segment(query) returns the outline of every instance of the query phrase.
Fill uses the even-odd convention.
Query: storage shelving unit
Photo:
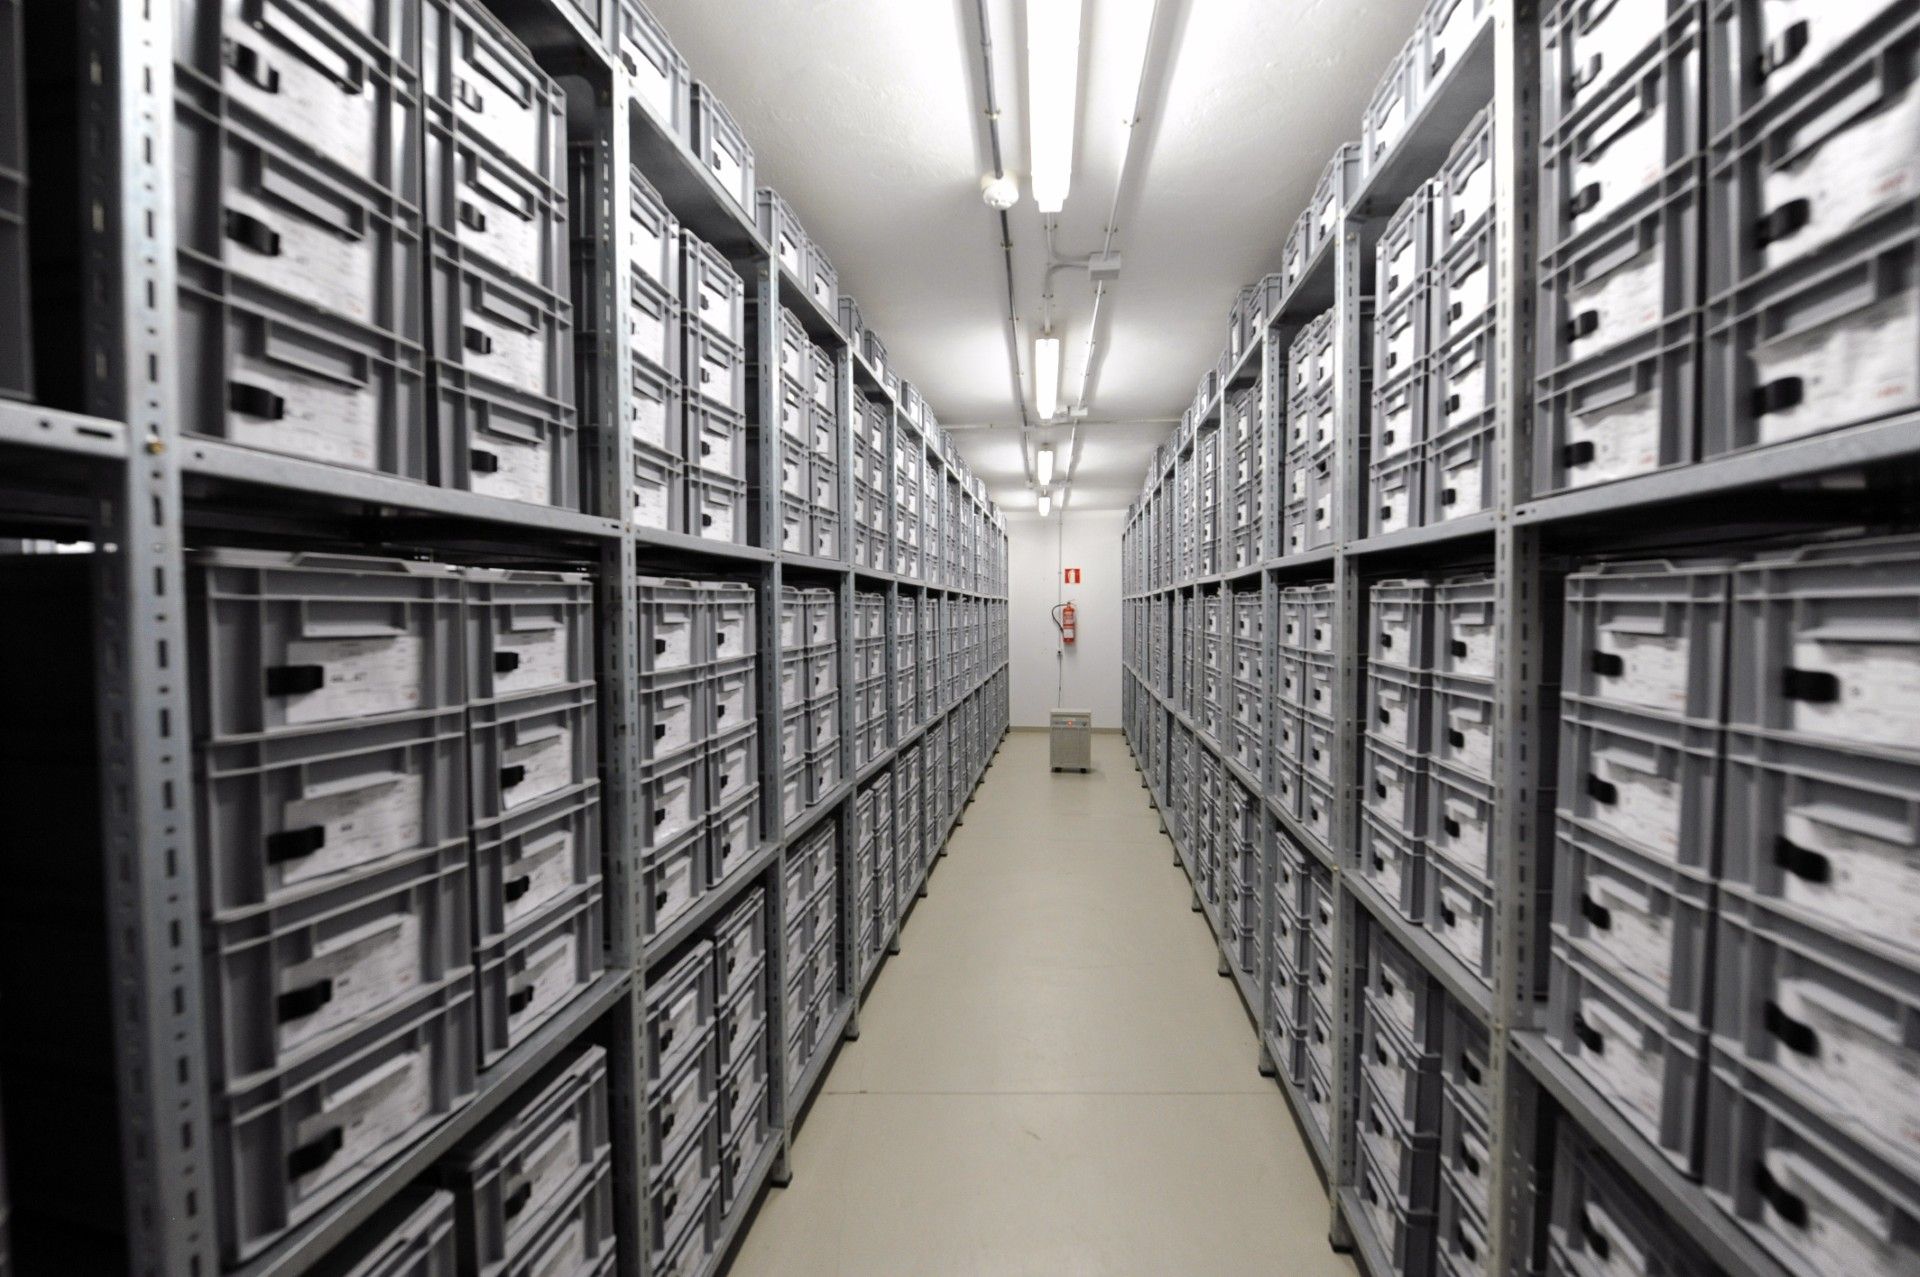
[[[85,238],[76,339],[86,350],[85,404],[58,408],[0,398],[0,518],[12,538],[92,541],[99,727],[106,928],[112,936],[112,1075],[122,1140],[115,1174],[121,1217],[94,1221],[137,1274],[291,1276],[320,1268],[458,1143],[505,1112],[551,1061],[590,1041],[609,1055],[618,1273],[650,1270],[644,1021],[650,981],[696,936],[754,887],[765,887],[769,984],[782,989],[780,887],[793,843],[825,822],[840,824],[841,883],[850,885],[847,799],[855,787],[849,714],[843,697],[840,772],[845,780],[791,824],[780,821],[780,598],[785,585],[833,589],[844,633],[856,583],[894,598],[972,603],[999,619],[989,661],[861,771],[872,776],[966,708],[973,726],[950,761],[961,793],[971,794],[1006,728],[1005,522],[935,428],[924,429],[801,281],[779,266],[750,214],[638,99],[621,43],[627,6],[612,0],[485,0],[484,7],[568,90],[570,142],[597,165],[598,204],[573,209],[572,238],[592,246],[594,315],[576,315],[604,420],[582,420],[580,509],[533,505],[279,455],[188,432],[175,349],[175,18],[172,7],[100,2],[78,7],[78,44],[98,71],[81,100],[80,194],[98,212]],[[190,546],[231,542],[588,571],[594,578],[606,972],[480,1075],[476,1093],[316,1212],[239,1264],[223,1262],[216,1179],[195,806],[186,598]],[[839,444],[846,456],[855,404],[874,399],[942,484],[938,526],[975,528],[962,574],[928,560],[915,575],[854,568],[845,520],[833,555],[780,551],[778,377],[745,414],[758,441],[747,544],[637,526],[628,517],[633,440],[624,428],[630,391],[628,170],[644,172],[681,223],[728,258],[763,317],[789,312],[836,361]],[[678,576],[750,583],[758,602],[761,846],[690,910],[649,936],[640,910],[645,852],[639,830],[638,578]],[[838,994],[825,1046],[787,1089],[778,996],[771,998],[771,1138],[725,1216],[708,1222],[703,1272],[722,1266],[765,1183],[785,1183],[791,1137],[866,989],[851,979],[853,936],[841,934]],[[32,1265],[9,1265],[5,1245],[25,1232],[0,1201],[0,1271],[31,1277]],[[751,358],[774,367],[775,323],[764,322]],[[838,509],[850,511],[851,474],[842,466]],[[903,893],[923,892],[932,855]],[[939,847],[960,817],[954,809],[937,828]],[[850,687],[851,651],[842,645],[841,687]]]
[[[1673,50],[1699,47],[1699,90],[1713,109],[1749,105],[1729,87],[1761,62],[1759,5],[1737,0],[1645,8],[1435,0],[1422,24],[1470,13],[1474,33],[1408,118],[1399,141],[1345,199],[1335,235],[1302,255],[1289,240],[1285,283],[1261,302],[1244,293],[1233,320],[1254,313],[1252,329],[1207,378],[1179,432],[1155,455],[1124,534],[1123,720],[1136,763],[1221,947],[1220,974],[1233,976],[1257,1031],[1260,1069],[1277,1077],[1328,1191],[1329,1240],[1376,1277],[1405,1272],[1529,1274],[1577,1272],[1555,1248],[1582,1217],[1554,1196],[1582,1191],[1564,1164],[1572,1149],[1597,1151],[1648,1212],[1631,1224],[1634,1247],[1670,1249],[1673,1270],[1788,1277],[1817,1268],[1781,1237],[1762,1239],[1761,1206],[1738,1218],[1725,1203],[1754,1195],[1735,1169],[1757,1159],[1755,1125],[1742,1125],[1736,1155],[1726,1103],[1751,1083],[1717,1036],[1697,1068],[1695,1169],[1675,1164],[1598,1084],[1601,1066],[1572,1062],[1550,1038],[1551,885],[1554,881],[1565,581],[1586,563],[1728,554],[1746,560],[1812,543],[1911,530],[1920,423],[1911,408],[1797,438],[1704,455],[1608,482],[1550,490],[1537,486],[1535,453],[1562,447],[1536,397],[1542,315],[1540,151],[1552,141],[1541,91],[1566,69],[1544,64],[1555,21],[1665,24],[1666,34],[1637,59],[1617,26],[1573,65],[1576,88],[1613,58],[1600,82],[1609,94]],[[1489,574],[1494,635],[1491,966],[1483,974],[1385,895],[1361,866],[1370,589],[1383,580]],[[1453,520],[1377,533],[1369,498],[1366,302],[1375,295],[1374,251],[1390,218],[1442,165],[1471,120],[1493,106],[1496,393],[1491,507]],[[1490,1191],[1485,1252],[1412,1259],[1376,1228],[1359,1176],[1366,971],[1375,935],[1410,953],[1439,998],[1489,1034]],[[1330,830],[1319,834],[1289,806],[1270,727],[1281,705],[1281,592],[1302,584],[1323,587],[1333,610],[1334,755]],[[1274,918],[1290,848],[1322,867],[1333,887],[1330,1098],[1288,1066],[1274,1011]],[[1288,553],[1281,520],[1287,357],[1303,324],[1331,309],[1339,426],[1332,543]],[[1205,726],[1201,690],[1183,666],[1193,642],[1184,626],[1221,592],[1260,599],[1267,744],[1256,772]],[[1238,394],[1256,389],[1266,437],[1258,557],[1234,567],[1234,526],[1222,529],[1220,561],[1206,562],[1184,521],[1209,432],[1225,432]],[[1260,845],[1263,938],[1250,970],[1209,891],[1208,864],[1225,851],[1196,828],[1211,767],[1263,801],[1271,817]],[[1803,1098],[1825,1151],[1867,1188],[1889,1262],[1914,1237],[1915,1182],[1832,1117],[1834,1098]],[[1914,15],[1891,11],[1832,18],[1813,72],[1853,86],[1883,83],[1863,68],[1913,57]],[[1789,119],[1801,129],[1814,115],[1795,97],[1792,115],[1758,105],[1750,121],[1710,120],[1696,143],[1737,187],[1729,154]],[[1904,188],[1873,224],[1882,244],[1910,239],[1912,193]],[[1903,972],[1866,977],[1905,1007],[1920,985],[1909,953]],[[1737,224],[1704,219],[1700,254]],[[1706,987],[1726,1015],[1730,973]],[[1791,62],[1804,27],[1771,47]],[[1886,576],[1862,590],[1909,591]],[[1689,47],[1689,13],[1709,37]],[[1707,311],[1733,302],[1707,294]]]

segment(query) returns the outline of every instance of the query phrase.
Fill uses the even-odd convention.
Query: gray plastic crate
[[[1362,812],[1358,852],[1359,874],[1394,908],[1410,921],[1418,924],[1424,917],[1422,890],[1425,854],[1421,845],[1394,830],[1371,812]]]
[[[1462,775],[1436,761],[1427,774],[1428,798],[1425,813],[1425,842],[1431,854],[1447,859],[1453,871],[1485,887],[1492,884],[1491,858],[1495,808],[1492,783]]]
[[[462,837],[468,822],[466,738],[463,715],[453,712],[344,727],[337,731],[248,738],[201,746],[196,797],[206,898],[216,919],[349,879]]]
[[[1496,926],[1492,886],[1473,875],[1462,872],[1451,858],[1428,857],[1425,899],[1425,924],[1435,939],[1485,985],[1492,985],[1494,960],[1493,943]]]
[[[1430,310],[1430,341],[1433,349],[1442,349],[1480,324],[1494,321],[1494,280],[1496,272],[1496,227],[1490,223],[1457,238],[1446,256],[1433,271]]]
[[[683,324],[687,316],[669,285],[661,284],[636,271],[629,282],[629,325],[626,343],[637,370],[677,379],[682,368]],[[664,445],[677,452],[680,448],[676,432],[670,429],[664,432],[671,440]],[[587,288],[576,289],[582,299],[590,294]]]
[[[604,924],[601,890],[597,882],[579,891],[505,939],[477,954],[476,998],[480,1014],[482,1067],[492,1064],[593,982],[604,968],[603,932]]]
[[[738,989],[720,1010],[715,1032],[716,1046],[722,1073],[721,1109],[725,1115],[729,1102],[729,1089],[743,1082],[749,1087],[764,1081],[766,1074],[766,1053],[765,1034],[769,1019],[770,1002],[767,971],[760,965],[750,974],[737,977]],[[732,1098],[738,1100],[737,1091]]]
[[[1425,1273],[1431,1269],[1434,1238],[1435,1217],[1432,1213],[1408,1214],[1395,1198],[1392,1175],[1377,1165],[1369,1147],[1363,1141],[1357,1160],[1355,1190],[1361,1202],[1362,1216],[1353,1222],[1372,1231],[1378,1244],[1388,1258],[1391,1272],[1407,1274]]]
[[[677,840],[688,831],[698,828],[707,811],[705,757],[689,750],[674,760],[644,762],[639,783],[639,820],[642,847],[656,848]]]
[[[1711,93],[1711,136],[1718,138],[1733,123],[1760,116],[1818,90],[1819,78],[1849,64],[1855,57],[1884,44],[1889,33],[1910,31],[1912,14],[1893,0],[1868,0],[1864,3],[1840,6],[1800,0],[1772,6],[1757,0],[1721,0],[1716,4],[1715,61]]]
[[[838,303],[838,274],[817,242],[809,240],[807,247],[805,280],[809,292],[815,302],[829,315],[836,314]],[[919,415],[916,404],[915,410],[909,414],[917,422]]]
[[[1411,839],[1422,837],[1427,800],[1427,760],[1408,754],[1370,736],[1365,742],[1361,770],[1363,807],[1402,836]]]
[[[1716,1053],[1708,1082],[1704,1179],[1707,1196],[1796,1277],[1819,1277],[1843,1270],[1892,1277],[1912,1271],[1920,1249],[1920,1184],[1911,1171],[1851,1143],[1769,1080]],[[1900,1083],[1896,1092],[1910,1102],[1912,1091]]]
[[[1434,621],[1434,585],[1427,578],[1400,578],[1374,582],[1369,589],[1367,661],[1373,666],[1387,666],[1406,671],[1420,671],[1431,667]]]
[[[687,60],[678,53],[667,33],[642,0],[619,0],[618,37],[614,49],[629,75],[632,95],[667,134],[685,141],[691,138],[690,71]]]
[[[780,266],[798,280],[805,275],[809,237],[792,206],[773,188],[761,187],[756,196],[756,223],[762,237],[769,243]]]
[[[541,1274],[565,1271],[570,1261],[581,1261],[571,1270],[585,1277],[611,1277],[616,1256],[615,1186],[610,1155],[602,1162],[597,1172],[583,1181],[561,1205],[543,1229],[531,1239],[525,1249],[509,1261],[503,1277],[536,1277]]]
[[[1920,402],[1920,247],[1920,235],[1910,214],[1904,221],[1855,246],[1843,257],[1814,261],[1714,301],[1708,323],[1703,452],[1712,456],[1911,412]]]
[[[1566,610],[1562,689],[1583,699],[1703,723],[1719,721],[1727,656],[1726,639],[1732,559],[1630,561],[1593,564],[1566,577]]]
[[[425,131],[425,210],[429,239],[441,250],[565,299],[569,288],[568,182],[564,127],[549,118],[535,126],[532,151],[504,156],[498,148],[510,135],[478,130],[461,103],[432,102]],[[542,116],[562,110],[558,87],[535,73],[523,79],[527,68],[514,66],[505,75],[516,83],[506,94],[509,112],[519,109],[512,99],[524,93]],[[500,89],[499,78],[469,79],[464,65],[453,73],[461,91],[477,97],[489,112]],[[475,61],[498,71],[482,49],[475,48]]]
[[[1654,857],[1691,869],[1711,870],[1716,846],[1714,821],[1720,742],[1719,730],[1592,704],[1570,696],[1563,698],[1558,808],[1561,814],[1573,818]]]
[[[437,362],[430,365],[428,384],[430,471],[436,484],[495,498],[577,510],[580,503],[580,455],[577,420],[571,408],[535,401],[486,386],[457,368]],[[571,396],[572,372],[563,369],[561,375]]]
[[[1669,1016],[1597,970],[1557,940],[1551,945],[1547,1036],[1552,1047],[1601,1092],[1602,1096],[1669,1161],[1685,1174],[1696,1174],[1696,1151],[1705,1116],[1702,1091],[1705,1083],[1706,1035]]]
[[[680,223],[638,165],[630,165],[628,179],[630,195],[628,208],[627,237],[632,268],[651,282],[670,300],[679,297],[680,273]],[[591,169],[591,164],[578,162],[576,168]]]
[[[1405,454],[1417,454],[1430,435],[1429,396],[1432,388],[1425,364],[1404,370],[1395,380],[1377,385],[1373,393],[1369,455],[1377,473],[1381,464]]]
[[[1495,675],[1497,635],[1494,626],[1495,583],[1491,576],[1479,575],[1446,579],[1432,585],[1432,667],[1437,673],[1475,679],[1490,679]],[[1379,656],[1370,653],[1369,659],[1378,662]]]
[[[1330,242],[1338,237],[1339,226],[1348,204],[1358,192],[1363,177],[1369,166],[1359,143],[1349,142],[1340,145],[1321,172],[1311,204],[1315,224],[1314,239],[1315,244]]]
[[[1440,1188],[1436,1227],[1434,1260],[1436,1277],[1488,1277],[1489,1246],[1484,1215],[1476,1211],[1454,1179],[1443,1174]]]
[[[456,1203],[461,1252],[469,1272],[497,1277],[567,1205],[582,1187],[603,1173],[611,1148],[607,1053],[603,1047],[590,1045],[546,1071],[517,1098],[502,1121],[478,1136],[469,1138],[442,1159],[431,1174],[434,1181],[453,1192]]]
[[[727,258],[685,227],[681,233],[680,303],[690,323],[698,322],[726,341],[738,346],[746,343],[745,283]]]
[[[1611,356],[1541,375],[1536,396],[1533,489],[1535,495],[1613,481],[1692,462],[1699,456],[1699,418],[1694,396],[1700,355],[1699,322],[1691,317],[1660,329],[1652,347],[1638,343]]]
[[[557,691],[532,693],[515,699],[474,706],[470,711],[469,742],[471,764],[470,787],[475,824],[490,823],[530,805],[596,779],[598,764],[598,725],[594,683]]]
[[[1634,214],[1624,216],[1560,249],[1543,254],[1540,270],[1537,337],[1538,365],[1542,370],[1559,370],[1600,357],[1617,358],[1671,345],[1690,328],[1702,302],[1700,272],[1703,183],[1698,165],[1688,162],[1660,181],[1654,204]]]
[[[1411,1133],[1398,1121],[1397,1098],[1382,1094],[1363,1069],[1357,1098],[1359,1143],[1379,1178],[1378,1185],[1388,1191],[1394,1205],[1409,1215],[1432,1213],[1437,1207],[1438,1171],[1438,1131],[1418,1135]]]
[[[1420,18],[1416,34],[1419,73],[1425,94],[1430,95],[1437,84],[1460,63],[1483,27],[1488,24],[1493,8],[1492,0],[1428,0]]]
[[[646,1106],[646,1155],[648,1164],[656,1166],[670,1162],[704,1122],[717,1113],[720,1076],[715,1039],[710,1033],[693,1049],[671,1075],[649,1084]]]
[[[645,1002],[645,1044],[648,1081],[656,1081],[670,1074],[706,1036],[717,1015],[714,945],[701,939],[661,976],[649,981]],[[723,925],[719,933],[732,937],[736,932]]]
[[[684,464],[670,452],[655,448],[641,439],[635,437],[632,450],[631,517],[636,527],[664,531],[681,531],[685,525],[685,486],[682,480]]]
[[[1891,961],[1860,946],[1853,931],[1835,933],[1797,920],[1786,911],[1731,890],[1720,897],[1715,937],[1713,1041],[1716,1050],[1765,1078],[1848,1139],[1920,1176],[1920,1115],[1905,1079],[1911,1075],[1916,1027],[1920,1027],[1920,977],[1910,962]]]
[[[1444,1196],[1450,1189],[1458,1195],[1475,1222],[1487,1220],[1491,1213],[1491,1184],[1493,1168],[1493,1146],[1487,1125],[1450,1091],[1442,1088],[1440,1111],[1440,1155],[1443,1200],[1442,1211],[1445,1215]],[[1480,1234],[1472,1239],[1472,1247],[1484,1255],[1484,1223]]]
[[[461,394],[518,404],[525,413],[542,412],[556,421],[570,420],[575,378],[571,307],[566,298],[494,270],[489,263],[455,252],[448,241],[434,240],[428,263],[428,340],[437,397]],[[444,405],[437,420],[437,433],[444,436],[449,428]]]
[[[1490,1121],[1492,1091],[1490,1042],[1487,1030],[1465,1006],[1443,996],[1439,1036],[1440,1074],[1448,1102],[1457,1104],[1474,1116],[1484,1128]]]
[[[214,928],[211,938],[209,994],[213,1019],[214,1085],[224,1092],[244,1089],[260,1076],[292,1067],[365,1030],[398,1003],[409,1001],[467,972],[472,962],[471,889],[465,851],[456,843],[366,877],[262,909]]]
[[[491,568],[466,568],[466,658],[471,700],[476,703],[517,697],[595,680],[593,580],[587,574]]]
[[[314,160],[294,143],[222,118],[217,103],[202,109],[183,101],[176,110],[176,195],[183,211],[176,228],[184,283],[208,295],[246,302],[268,311],[285,310],[298,319],[313,311],[416,344],[422,337],[422,229],[420,212],[385,188],[362,184]]]
[[[1912,758],[1920,707],[1908,690],[1920,661],[1911,618],[1920,586],[1920,538],[1897,537],[1808,547],[1746,565],[1734,572],[1733,654],[1729,722],[1737,726],[1796,735],[1852,748]]]
[[[1434,750],[1434,709],[1431,683],[1425,673],[1410,673],[1385,664],[1367,670],[1365,731],[1368,736],[1384,741],[1404,752],[1416,755],[1428,755]]]
[[[1662,46],[1662,37],[1672,29],[1696,25],[1705,7],[1700,0],[1664,0],[1642,5],[1589,5],[1576,0],[1558,0],[1543,17],[1541,25],[1541,116],[1543,132],[1551,137],[1589,104],[1603,97],[1629,75],[1644,68]]]
[[[1496,382],[1499,364],[1496,326],[1490,321],[1460,337],[1435,354],[1431,363],[1433,386],[1429,402],[1429,436],[1436,439],[1453,435],[1473,424],[1492,421],[1498,393]]]
[[[748,503],[748,485],[745,479],[729,478],[710,471],[689,469],[686,475],[688,532],[696,537],[734,544],[747,544],[749,530]]]
[[[1370,1009],[1363,1009],[1360,1054],[1361,1073],[1371,1089],[1389,1104],[1401,1128],[1417,1136],[1429,1136],[1440,1133],[1442,1097],[1438,1055],[1432,1052],[1416,1050],[1382,1027],[1377,1015]]]
[[[1915,849],[1920,846],[1920,770],[1910,764],[1795,739],[1736,731],[1728,734],[1722,878],[1770,907],[1849,939],[1878,955],[1912,964],[1920,950],[1920,914],[1906,905],[1915,893]]]
[[[478,1055],[471,981],[464,975],[356,1034],[235,1092],[216,1113],[214,1135],[221,1172],[221,1250],[228,1264],[240,1263],[266,1248],[287,1229],[303,1222],[472,1096]]]
[[[1570,1120],[1556,1122],[1547,1225],[1549,1241],[1568,1273],[1581,1273],[1634,1256],[1659,1257],[1666,1270],[1676,1273],[1707,1273],[1719,1271],[1611,1159]]]
[[[1418,38],[1416,34],[1390,60],[1386,71],[1370,96],[1362,117],[1363,139],[1362,149],[1363,171],[1370,172],[1384,162],[1404,138],[1416,115],[1424,88],[1422,61],[1418,52]],[[1315,245],[1326,242],[1325,237],[1316,233]]]
[[[1696,13],[1663,32],[1659,50],[1634,73],[1583,106],[1579,115],[1542,149],[1540,191],[1540,243],[1543,253],[1560,249],[1571,240],[1637,213],[1660,198],[1671,174],[1687,170],[1700,152],[1702,102],[1701,23]]]
[[[759,789],[757,785],[731,797],[725,806],[716,805],[710,819],[708,832],[711,882],[716,886],[726,879],[760,847]]]
[[[194,553],[189,580],[196,735],[217,742],[455,708],[466,701],[459,623],[463,584],[458,569],[438,564],[321,553],[212,549]]]
[[[489,150],[555,189],[565,188],[565,92],[537,66],[528,50],[481,6],[469,0],[421,0],[423,95],[432,118],[445,129],[482,139]]]
[[[665,836],[653,835],[653,845],[645,852],[642,870],[643,934],[652,936],[686,912],[708,887],[707,847],[704,827],[696,823]],[[697,783],[697,759],[674,764],[666,778],[642,776],[643,794],[657,793],[665,781],[681,782],[686,788],[668,791],[667,801],[679,802]],[[681,819],[677,812],[672,818],[676,822]]]
[[[773,1136],[769,1112],[769,1089],[764,1082],[761,1086],[739,1102],[732,1111],[736,1118],[721,1157],[721,1209],[730,1211],[750,1186],[747,1181],[748,1172]]]
[[[1475,231],[1494,214],[1495,152],[1495,112],[1491,105],[1474,118],[1454,144],[1436,179],[1440,188],[1435,210],[1435,255],[1444,257],[1458,242]]]
[[[602,871],[601,820],[597,780],[546,804],[520,811],[473,837],[473,908],[476,944],[485,947],[531,921],[563,896],[600,879]]]
[[[1495,422],[1490,416],[1436,435],[1428,447],[1424,463],[1427,486],[1424,507],[1426,524],[1436,524],[1490,510],[1497,504],[1496,481],[1499,472],[1495,454],[1497,439]]]
[[[754,587],[743,583],[721,582],[704,582],[701,587],[706,603],[706,653],[708,660],[731,661],[755,655],[758,648],[758,637],[755,624],[758,603]]]
[[[318,1277],[456,1277],[460,1270],[454,1197],[450,1193],[414,1187],[403,1190],[396,1199],[346,1241],[327,1254],[312,1270]],[[4,1244],[4,1215],[0,1215],[0,1245]],[[4,1253],[0,1253],[0,1273],[8,1272]]]
[[[754,151],[739,128],[708,85],[696,80],[691,89],[692,125],[690,141],[695,157],[714,179],[719,189],[732,199],[750,216],[754,214],[756,193]]]
[[[1367,927],[1367,960],[1364,989],[1364,1005],[1378,1016],[1380,1024],[1402,1046],[1418,1054],[1433,1050],[1439,1038],[1442,996],[1439,989],[1415,959],[1377,926]]]
[[[1409,289],[1425,282],[1434,260],[1434,213],[1438,192],[1436,182],[1422,184],[1400,207],[1386,226],[1376,247],[1376,304],[1378,309],[1385,310]],[[1469,7],[1478,0],[1457,0],[1464,6]]]
[[[789,553],[810,554],[813,541],[812,513],[805,497],[782,494],[781,501],[780,549]]]
[[[704,639],[703,611],[706,600],[705,587],[689,580],[643,576],[637,579],[639,672],[643,674],[663,673],[705,663],[709,658]]]
[[[1706,875],[1656,861],[1562,819],[1557,826],[1552,930],[1558,942],[1578,952],[1586,961],[1693,1030],[1705,1029],[1708,1020],[1712,887]]]
[[[1331,786],[1317,777],[1303,774],[1300,779],[1299,817],[1308,833],[1318,841],[1322,849],[1330,851],[1333,845],[1332,825],[1334,805],[1334,794]]]
[[[697,395],[729,411],[744,412],[746,408],[746,361],[743,348],[721,337],[700,325],[685,325],[684,364],[688,403]]]

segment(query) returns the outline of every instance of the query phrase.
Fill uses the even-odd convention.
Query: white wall
[[[1049,710],[1058,707],[1092,710],[1095,728],[1120,727],[1121,615],[1120,542],[1126,516],[1124,511],[1065,512],[1043,520],[1031,512],[1009,515],[1010,700],[1012,726],[1045,727]],[[1069,600],[1076,606],[1078,638],[1074,645],[1062,649],[1050,609]],[[1082,584],[1063,585],[1064,568],[1081,568]]]

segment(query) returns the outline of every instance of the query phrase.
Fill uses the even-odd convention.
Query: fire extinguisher
[[[1076,638],[1076,616],[1074,604],[1069,602],[1063,605],[1056,606],[1054,610],[1056,626],[1059,631],[1062,644],[1073,645]]]

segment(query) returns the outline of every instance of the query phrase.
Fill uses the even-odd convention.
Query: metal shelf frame
[[[646,975],[755,883],[778,885],[788,846],[778,823],[778,779],[762,793],[763,844],[735,876],[659,935],[645,936],[639,911],[637,577],[647,571],[748,580],[758,592],[762,772],[778,755],[778,604],[784,569],[833,582],[849,607],[856,580],[846,530],[834,557],[778,552],[778,379],[746,413],[763,440],[749,545],[635,527],[627,519],[630,434],[582,420],[583,508],[540,507],[262,452],[191,432],[177,408],[173,12],[168,6],[85,0],[73,17],[91,67],[77,131],[79,198],[99,213],[84,230],[79,340],[89,374],[78,409],[0,402],[0,516],[15,535],[92,541],[97,547],[97,647],[106,931],[112,935],[113,1039],[126,1248],[135,1277],[294,1276],[309,1271],[452,1145],[493,1118],[541,1068],[590,1034],[609,1050],[620,1276],[647,1272],[644,1019]],[[237,528],[270,544],[389,545],[595,573],[608,972],[482,1076],[476,1096],[247,1265],[221,1267],[195,816],[185,613],[187,548]],[[579,328],[596,333],[597,394],[609,421],[623,421],[629,389],[627,171],[639,166],[684,223],[729,256],[769,317],[785,309],[838,358],[840,448],[849,456],[854,388],[893,399],[802,284],[779,270],[754,224],[678,137],[663,132],[637,100],[613,40],[568,0],[481,0],[550,73],[586,84],[568,123],[574,142],[587,142],[607,200],[573,212],[573,236],[594,243],[594,310],[580,297]],[[934,592],[1005,605],[1005,521],[957,459],[916,431],[925,464],[944,473],[940,534],[966,513],[979,534],[967,580],[947,582],[937,544],[918,578],[881,573],[887,591]],[[752,1213],[762,1181],[785,1177],[796,1108],[771,1070],[776,1134],[722,1227],[716,1269]],[[794,831],[823,818],[844,819],[847,781]],[[773,367],[774,324],[762,323],[749,357]],[[851,468],[844,465],[840,512],[851,514]],[[851,731],[842,731],[843,775],[851,775]],[[941,715],[932,715],[904,739],[913,745]],[[769,979],[784,979],[774,945]],[[980,694],[1002,663],[964,694]],[[595,5],[612,26],[618,6]]]

